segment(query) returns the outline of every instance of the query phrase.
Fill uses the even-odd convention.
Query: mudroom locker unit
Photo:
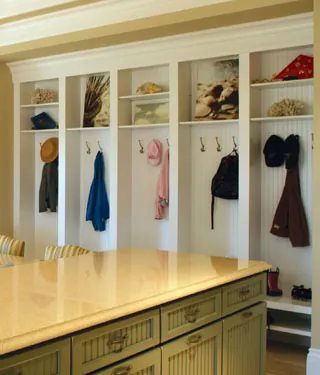
[[[313,79],[289,81],[251,83],[274,76],[299,55],[313,56],[313,22],[311,14],[292,17],[194,33],[46,58],[10,63],[13,76],[15,101],[14,236],[26,240],[26,257],[42,258],[46,244],[75,244],[94,250],[104,251],[120,247],[131,246],[180,251],[188,251],[248,259],[264,260],[281,269],[281,285],[285,296],[269,300],[269,307],[281,315],[273,329],[310,337],[311,303],[292,303],[290,296],[292,284],[311,286],[311,247],[293,248],[288,240],[270,235],[272,220],[285,182],[285,168],[267,168],[263,156],[264,144],[270,135],[275,134],[285,138],[291,134],[300,135],[300,178],[302,197],[311,234],[312,183]],[[57,212],[39,213],[38,200],[39,187],[43,165],[39,155],[41,144],[50,137],[59,137],[59,199]],[[98,151],[102,151],[105,164],[105,178],[110,207],[110,216],[104,232],[96,232],[86,220],[86,206],[94,169],[94,159]],[[210,214],[211,198],[210,184],[222,157],[235,150],[239,153],[239,199],[234,201],[215,199],[214,226],[212,231]],[[235,79],[239,101],[238,113],[231,102],[227,106],[230,116],[213,120],[206,111],[206,105],[196,106],[203,85],[214,80],[213,69],[218,69],[219,81]],[[108,126],[83,127],[84,108],[86,85],[90,76],[103,76],[109,80]],[[156,189],[161,167],[148,164],[148,143],[156,138],[162,143],[162,158],[168,148],[170,163],[169,204],[163,220],[155,220]],[[302,114],[298,116],[270,117],[267,112],[271,104],[285,98],[302,100],[305,104]],[[58,128],[47,130],[32,130],[31,117],[45,111],[58,123]],[[45,104],[32,104],[30,98],[36,88],[55,89],[58,94],[56,102]],[[161,86],[162,92],[146,95],[136,95],[137,87],[146,82],[154,82]],[[280,324],[284,311],[295,315],[293,327]],[[141,122],[141,110],[147,118],[154,108],[158,118]],[[226,61],[229,69],[227,76],[222,68]]]

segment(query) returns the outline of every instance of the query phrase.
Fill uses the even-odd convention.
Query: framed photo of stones
[[[238,59],[230,59],[226,60],[212,61],[197,64],[195,68],[196,85],[195,94],[196,100],[194,112],[194,118],[196,121],[225,120],[238,119],[239,115],[239,83],[238,79],[239,71],[239,64]]]
[[[134,125],[140,125],[161,124],[165,124],[169,122],[169,103],[159,103],[137,104],[134,109]]]
[[[90,76],[87,78],[86,85],[85,100],[83,122],[83,127],[105,127],[109,126],[110,118],[110,77],[107,73],[107,75],[100,75]]]

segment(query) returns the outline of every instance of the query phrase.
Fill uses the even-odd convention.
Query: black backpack
[[[211,209],[211,229],[215,228],[214,227],[214,201],[215,197],[224,199],[233,200],[238,199],[239,191],[238,187],[239,183],[239,157],[236,151],[233,155],[231,152],[231,154],[222,158],[218,169],[215,175],[212,180],[211,187],[212,200]]]

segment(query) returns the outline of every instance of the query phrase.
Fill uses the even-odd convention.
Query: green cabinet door
[[[221,375],[221,364],[222,326],[221,322],[217,322],[194,332],[181,337],[173,341],[162,346],[162,375]]]
[[[260,304],[242,311],[228,318],[223,321],[223,375],[265,375],[266,332],[266,303],[260,303]]]

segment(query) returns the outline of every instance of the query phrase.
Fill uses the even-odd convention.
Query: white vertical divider
[[[66,150],[66,85],[66,77],[59,77],[59,175],[58,192],[59,192],[58,199],[58,245],[64,245],[66,240]]]
[[[174,251],[178,251],[179,246],[178,242],[179,224],[179,66],[178,62],[170,63],[169,70],[170,103],[169,105],[170,123],[169,127],[170,141],[170,183],[169,187],[170,197],[170,246],[169,250]]]
[[[14,83],[14,151],[15,149],[14,156],[14,196],[13,205],[14,213],[13,217],[14,225],[14,237],[20,239],[21,234],[20,231],[20,189],[21,185],[20,176],[20,155],[21,151],[20,142],[20,83]]]
[[[119,235],[120,235],[119,231],[118,202],[118,169],[119,165],[118,154],[119,151],[118,128],[118,70],[114,69],[110,71],[110,143],[109,141],[110,148],[109,152],[110,164],[110,194],[109,198],[110,208],[110,220],[109,224],[110,236],[110,249],[116,249],[118,246]]]
[[[239,217],[238,224],[238,259],[249,259],[250,231],[250,223],[249,219],[250,205],[250,105],[250,53],[244,53],[239,55],[239,138],[239,183],[239,202],[238,213]]]

